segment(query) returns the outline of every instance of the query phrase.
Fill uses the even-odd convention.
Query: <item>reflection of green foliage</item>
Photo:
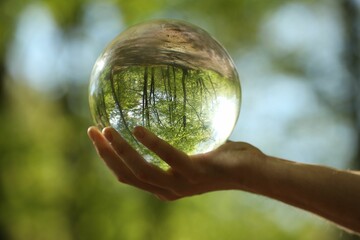
[[[171,144],[188,153],[194,153],[203,144],[211,144],[215,141],[214,136],[214,131],[211,120],[211,114],[217,102],[216,96],[231,97],[235,94],[239,94],[238,83],[222,77],[215,72],[196,69],[188,69],[180,67],[162,65],[164,66],[134,66],[110,70],[109,66],[102,72],[97,83],[98,87],[90,101],[95,121],[99,123],[101,127],[112,125],[136,148],[155,163],[159,165],[164,164],[152,153],[143,147],[132,137],[131,130],[138,124],[146,127]]]

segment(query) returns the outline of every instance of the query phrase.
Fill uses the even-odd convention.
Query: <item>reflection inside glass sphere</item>
[[[240,108],[241,96],[240,84],[237,72],[231,59],[222,46],[207,33],[203,30],[193,25],[181,21],[171,20],[157,20],[133,26],[114,39],[99,57],[92,71],[89,90],[89,103],[93,118],[98,127],[112,126],[136,149],[149,161],[165,169],[169,167],[154,154],[142,146],[132,135],[132,129],[136,126],[141,125],[147,128],[177,148],[189,154],[195,154],[209,151],[224,143],[230,134],[236,122]]]

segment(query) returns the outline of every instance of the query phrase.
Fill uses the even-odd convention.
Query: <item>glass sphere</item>
[[[133,147],[143,155],[146,160],[163,168],[168,168],[166,164],[153,153],[141,145],[132,134],[133,127],[140,125],[145,127],[175,147],[189,154],[203,153],[214,149],[225,142],[231,133],[237,121],[241,102],[241,90],[239,78],[233,62],[226,50],[204,30],[186,22],[175,20],[155,20],[133,26],[118,35],[106,48],[97,60],[91,74],[89,90],[89,103],[93,119],[99,128],[110,126],[117,130]]]

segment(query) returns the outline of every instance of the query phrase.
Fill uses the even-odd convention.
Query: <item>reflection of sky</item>
[[[214,105],[215,105],[212,118],[212,127],[214,130],[215,139],[219,139],[220,143],[222,143],[224,138],[226,140],[229,135],[231,132],[236,122],[237,114],[237,112],[233,110],[238,108],[238,98],[235,97],[231,98],[226,97],[222,96],[218,96]],[[224,121],[228,123],[230,124],[228,125],[224,124]]]
[[[338,166],[345,166],[353,151],[353,130],[346,120],[334,114],[318,97],[315,88],[331,101],[341,102],[344,98],[344,80],[345,73],[340,60],[342,35],[338,13],[329,5],[311,7],[298,3],[290,3],[284,5],[266,19],[259,32],[259,39],[257,45],[243,53],[236,61],[242,82],[243,96],[242,107],[239,120],[231,139],[249,141],[269,154],[300,161],[322,163]],[[8,54],[8,65],[14,79],[20,79],[40,91],[52,90],[69,81],[86,83],[96,58],[107,43],[122,30],[121,17],[115,7],[104,3],[92,3],[86,8],[84,18],[78,28],[71,29],[71,34],[63,35],[47,10],[40,5],[32,5],[24,11],[19,21],[14,44]],[[274,59],[286,60],[288,56],[305,74],[282,72],[275,68]]]

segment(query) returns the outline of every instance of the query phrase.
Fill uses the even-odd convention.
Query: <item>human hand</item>
[[[154,194],[163,200],[174,200],[185,197],[218,190],[235,189],[239,189],[253,192],[257,192],[254,188],[261,167],[266,159],[266,156],[261,151],[247,143],[237,142],[228,142],[211,152],[189,156],[183,152],[175,148],[146,129],[142,127],[136,127],[133,133],[137,140],[156,154],[171,167],[166,171],[148,162],[133,148],[112,128],[108,127],[103,129],[102,133],[95,127],[88,128],[88,134],[94,145],[99,155],[114,173],[120,182],[134,186]]]

